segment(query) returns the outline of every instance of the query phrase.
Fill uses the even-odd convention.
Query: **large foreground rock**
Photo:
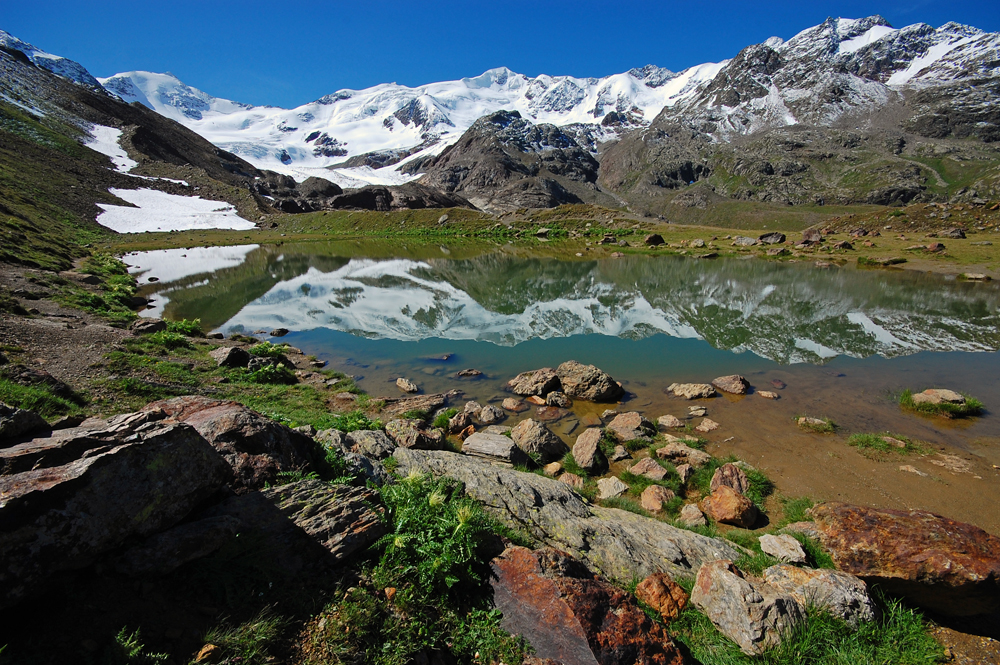
[[[145,423],[143,427],[124,431],[120,440],[104,440],[88,456],[61,466],[40,468],[0,478],[0,608],[10,606],[54,572],[85,567],[133,537],[146,537],[175,525],[195,507],[222,487],[232,477],[228,465],[194,428],[178,422]]]
[[[977,527],[923,511],[882,510],[836,502],[815,505],[812,511],[822,544],[830,553],[838,569],[859,576],[871,584],[877,584],[889,593],[903,596],[918,605],[941,613],[961,616],[997,612],[1000,608],[1000,539]]]
[[[609,577],[628,583],[635,576],[642,578],[656,572],[666,572],[674,576],[692,577],[702,563],[719,559],[736,559],[742,553],[725,541],[704,536],[622,510],[591,506],[567,484],[554,479],[493,465],[451,452],[398,449],[393,453],[399,464],[397,472],[404,476],[411,471],[450,476],[465,483],[467,492],[503,521],[524,530],[540,542],[568,552]]]
[[[560,380],[553,368],[541,368],[541,369],[525,372],[507,382],[508,389],[515,394],[523,396],[544,396],[553,391],[561,390]]]
[[[617,665],[621,663],[647,663],[651,665],[682,665],[684,658],[663,627],[648,618],[631,595],[598,578],[581,563],[566,553],[553,549],[531,550],[521,547],[511,547],[490,563],[494,574],[491,579],[496,607],[503,613],[502,627],[509,632],[523,636],[534,648],[536,657],[570,665]]]
[[[604,402],[615,401],[623,395],[624,391],[621,387],[611,376],[592,365],[584,365],[574,360],[570,360],[559,365],[555,371],[561,383],[563,392],[571,397],[594,402]]]
[[[822,569],[810,569],[781,564],[765,569],[764,576],[766,582],[793,597],[804,607],[817,607],[823,609],[853,625],[861,621],[873,621],[879,614],[877,606],[869,594],[864,581],[852,575],[837,571]]]
[[[691,595],[691,602],[706,614],[715,626],[725,635],[738,644],[743,652],[749,655],[756,655],[779,643],[786,633],[805,620],[805,611],[794,598],[777,588],[765,583],[752,583],[729,561],[715,561],[702,566],[698,573]]]
[[[162,411],[172,418],[190,424],[222,455],[234,471],[233,488],[239,492],[262,488],[267,484],[275,483],[278,472],[309,469],[320,453],[312,439],[272,420],[236,402],[197,396],[187,396],[151,403],[143,411]]]

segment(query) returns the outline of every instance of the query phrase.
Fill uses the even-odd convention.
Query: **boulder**
[[[530,407],[521,400],[514,398],[505,398],[501,404],[502,408],[509,411],[518,412],[522,412],[528,410]]]
[[[619,497],[629,490],[630,487],[614,476],[606,478],[602,478],[597,481],[598,491],[598,498],[603,500]]]
[[[477,432],[465,439],[461,451],[466,455],[477,457],[493,462],[497,462],[508,465],[530,465],[530,458],[514,442],[510,437],[504,435],[481,432]]]
[[[746,497],[729,487],[721,484],[707,497],[700,502],[699,507],[705,515],[717,522],[734,525],[743,528],[751,528],[758,517],[757,507]]]
[[[589,473],[595,473],[607,468],[608,462],[599,445],[604,432],[599,428],[588,428],[578,437],[572,449],[573,458],[580,467]]]
[[[912,397],[914,404],[927,404],[938,405],[944,403],[960,405],[965,403],[965,397],[958,393],[947,389],[929,389],[919,393],[913,394]]]
[[[409,448],[428,449],[438,448],[437,444],[428,437],[421,427],[422,421],[414,419],[396,419],[388,422],[385,426],[386,435],[398,446]]]
[[[628,451],[625,447],[619,444],[615,446],[610,460],[616,462],[632,458]]]
[[[675,465],[686,464],[696,469],[701,467],[708,463],[711,459],[711,455],[703,451],[691,447],[679,441],[673,441],[656,450],[657,457],[669,461]]]
[[[666,390],[673,393],[676,396],[688,399],[706,398],[714,396],[716,392],[715,388],[709,384],[679,383],[669,384]]]
[[[512,392],[520,396],[544,395],[561,389],[560,380],[553,368],[542,368],[537,370],[522,373],[507,383],[507,388]]]
[[[695,427],[695,430],[699,432],[705,433],[716,430],[721,426],[716,422],[708,418],[704,418],[701,423]]]
[[[637,599],[644,603],[660,614],[664,621],[668,622],[676,618],[688,603],[689,597],[685,591],[665,573],[656,573],[643,580],[637,585],[635,593]]]
[[[674,492],[666,488],[659,485],[649,485],[642,493],[640,497],[640,503],[643,508],[651,512],[659,512],[663,509],[663,505],[672,501],[675,497]]]
[[[964,230],[960,228],[951,228],[938,233],[939,237],[945,237],[955,239],[966,239],[966,234]]]
[[[583,478],[575,474],[568,472],[561,474],[558,478],[558,480],[576,489],[580,489],[584,486],[585,482]]]
[[[46,420],[33,411],[13,407],[0,402],[0,448],[10,445],[14,440],[31,433],[49,429],[49,425]]]
[[[803,233],[801,244],[818,244],[822,242],[823,238],[821,232],[816,229],[806,229]]]
[[[209,355],[217,362],[218,366],[223,367],[235,368],[240,367],[247,367],[251,359],[250,355],[247,351],[240,347],[234,346],[223,346],[209,351]]]
[[[549,406],[558,407],[566,409],[572,407],[572,401],[568,395],[559,391],[554,391],[546,395],[546,404]]]
[[[780,244],[785,242],[786,238],[785,234],[778,232],[770,232],[759,236],[758,241],[762,244],[767,245]]]
[[[629,472],[635,475],[645,477],[655,481],[662,481],[668,474],[667,470],[651,458],[643,458],[630,467]]]
[[[462,410],[474,417],[478,417],[478,416],[482,409],[482,405],[475,401],[468,401]]]
[[[686,660],[662,626],[649,619],[632,596],[596,576],[583,564],[564,552],[548,548],[535,551],[511,546],[491,562],[494,603],[503,615],[501,626],[510,633],[523,636],[535,649],[535,657],[569,665],[583,664],[642,663],[661,665],[682,665]]]
[[[173,526],[224,485],[233,475],[224,460],[194,428],[171,420],[155,423],[140,419],[142,427],[129,427],[106,437],[84,457],[60,466],[44,467],[0,478],[0,608],[9,607],[29,593],[48,576],[59,571],[83,568],[133,538],[144,538]]]
[[[750,487],[749,481],[744,471],[737,466],[731,463],[726,463],[717,469],[713,475],[710,485],[710,491],[714,492],[719,487],[724,485],[744,495]]]
[[[723,392],[740,395],[746,394],[749,387],[749,382],[743,377],[739,375],[728,375],[716,378],[712,381],[712,385],[717,389]]]
[[[640,414],[636,412],[628,412],[617,415],[608,425],[608,429],[620,441],[624,443],[637,440],[651,441],[651,437],[656,434],[656,430],[652,423]]]
[[[132,324],[130,329],[133,334],[139,335],[150,334],[158,332],[162,332],[167,330],[167,326],[166,322],[160,319],[149,319],[143,318],[137,320]]]
[[[624,391],[621,387],[611,376],[592,365],[584,365],[574,360],[570,360],[559,365],[556,372],[564,393],[570,397],[595,402],[602,402],[615,401],[623,395]]]
[[[417,385],[408,379],[403,377],[397,378],[395,383],[398,388],[405,393],[417,393],[419,389]]]
[[[119,560],[116,565],[117,571],[129,577],[157,577],[169,574],[184,564],[210,554],[235,537],[243,526],[240,520],[231,516],[211,517],[180,525],[161,533],[152,536],[143,543],[128,550]]]
[[[492,405],[485,405],[480,411],[478,415],[479,421],[485,425],[490,425],[501,421],[506,418],[506,414],[500,409]]]
[[[699,570],[691,595],[691,602],[702,611],[723,634],[737,643],[743,652],[749,655],[759,655],[769,648],[779,644],[784,635],[805,621],[805,611],[793,597],[766,583],[752,583],[729,561],[716,561],[703,565]]]
[[[686,484],[689,479],[694,475],[694,470],[690,464],[680,464],[675,467],[675,470],[679,477],[682,484]]]
[[[837,502],[826,502],[813,507],[812,512],[822,545],[829,551],[838,569],[862,578],[870,584],[877,584],[889,593],[905,597],[915,604],[940,613],[961,616],[1000,611],[1000,539],[977,527],[919,510],[907,511],[869,508]]]
[[[659,234],[654,233],[646,236],[643,242],[648,246],[657,246],[665,244],[663,237]]]
[[[352,452],[377,460],[381,460],[391,455],[397,447],[387,435],[380,430],[358,430],[346,434],[345,441]]]
[[[879,615],[878,607],[868,592],[867,586],[864,581],[852,575],[834,570],[801,568],[789,565],[780,564],[764,570],[764,578],[767,583],[792,597],[804,607],[815,607],[823,609],[855,626],[860,622],[875,620]]]
[[[461,432],[472,425],[472,417],[467,411],[462,411],[449,418],[448,422],[447,431],[453,434]]]
[[[679,521],[686,526],[703,526],[707,525],[707,521],[704,515],[697,505],[693,503],[684,505],[679,513]]]
[[[445,451],[417,451],[399,448],[393,453],[398,462],[397,473],[404,476],[412,472],[446,475],[463,482],[469,495],[483,504],[485,509],[509,525],[522,529],[540,543],[569,552],[607,576],[626,583],[636,577],[643,578],[655,572],[666,572],[675,577],[692,577],[699,566],[709,560],[738,558],[741,554],[732,544],[720,539],[710,538],[626,511],[590,505],[568,485],[567,472],[556,479],[489,464],[484,461]]]
[[[517,424],[511,431],[511,437],[516,444],[530,456],[538,455],[543,463],[557,460],[562,458],[568,450],[566,444],[543,424],[529,418]]]
[[[661,415],[657,420],[657,424],[661,427],[671,429],[684,427],[684,422],[672,415]]]
[[[281,512],[333,555],[335,561],[344,561],[355,553],[362,552],[388,532],[387,524],[381,519],[381,509],[374,508],[379,504],[378,493],[370,489],[343,485],[335,485],[317,480],[303,480],[265,490],[263,494],[278,507]]]
[[[760,547],[763,552],[772,556],[784,563],[805,564],[807,560],[806,555],[800,543],[793,536],[786,534],[775,535],[771,534],[764,534],[759,539]]]

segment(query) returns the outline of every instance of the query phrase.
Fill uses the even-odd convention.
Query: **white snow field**
[[[255,224],[239,216],[233,206],[225,202],[175,195],[149,189],[128,190],[111,188],[110,193],[138,207],[130,207],[99,203],[104,212],[98,214],[97,223],[120,233],[132,233],[219,229],[245,230],[254,229]]]

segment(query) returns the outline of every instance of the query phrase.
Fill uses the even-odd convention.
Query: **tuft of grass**
[[[561,461],[564,471],[575,474],[586,480],[590,475],[575,461],[572,452],[567,452]]]
[[[219,646],[222,651],[221,657],[228,663],[239,663],[243,665],[261,665],[274,662],[273,650],[288,624],[288,620],[277,614],[271,608],[266,607],[248,621],[235,625],[224,622],[208,631],[204,638],[205,642]]]
[[[450,408],[435,417],[432,424],[433,427],[447,430],[448,426],[448,421],[458,413],[458,410],[454,408]]]
[[[201,319],[197,318],[191,321],[184,319],[180,321],[167,321],[167,331],[181,334],[190,337],[203,337],[205,336],[201,326]]]
[[[168,653],[148,653],[141,641],[139,628],[130,634],[127,628],[123,627],[115,637],[112,645],[105,650],[102,661],[105,665],[157,665],[167,662],[170,657]]]
[[[744,495],[754,502],[762,511],[765,499],[774,492],[774,484],[766,474],[758,469],[741,467],[746,475],[749,482],[749,487]]]
[[[343,414],[339,414],[333,415],[321,422],[322,427],[314,424],[318,429],[336,429],[346,433],[361,430],[377,430],[382,428],[382,422],[378,420],[372,420],[360,410],[356,410]]]
[[[928,415],[938,415],[948,418],[961,418],[980,415],[985,407],[981,401],[969,395],[962,393],[965,398],[965,404],[952,404],[948,403],[934,404],[926,403],[916,404],[913,399],[913,393],[909,388],[902,392],[899,401],[900,406],[905,409]]]
[[[652,517],[651,513],[647,511],[635,500],[626,496],[619,497],[601,500],[600,502],[602,506],[610,508],[615,508],[646,517]]]
[[[864,455],[870,457],[878,457],[877,453],[895,453],[904,454],[916,452],[920,453],[926,451],[924,447],[914,444],[912,440],[904,436],[887,432],[883,434],[865,433],[852,434],[847,441],[848,445],[856,448]],[[903,448],[886,440],[886,437],[905,443]]]
[[[23,386],[0,376],[0,401],[14,407],[33,411],[48,419],[79,411],[83,400],[74,401],[55,394],[50,387],[45,384],[38,384],[30,386]]]
[[[828,418],[821,418],[822,423],[816,423],[806,422],[799,424],[799,427],[818,433],[833,433],[838,428],[835,422]],[[798,423],[798,419],[803,416],[797,416],[793,419]]]
[[[783,518],[781,522],[782,526],[795,522],[812,521],[812,517],[806,512],[816,504],[813,500],[807,497],[790,498],[786,497],[782,497],[781,502],[783,506]]]
[[[834,561],[828,552],[816,541],[801,533],[790,533],[791,536],[798,540],[807,556],[807,563],[814,568],[831,569],[836,569]]]

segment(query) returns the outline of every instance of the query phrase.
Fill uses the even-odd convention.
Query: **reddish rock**
[[[567,554],[553,549],[533,551],[519,547],[511,547],[492,562],[494,602],[503,615],[502,627],[511,633],[522,635],[535,649],[535,657],[557,661],[566,665],[617,665],[621,663],[644,663],[652,665],[682,665],[684,658],[663,627],[648,618],[631,595],[605,582]]]
[[[555,422],[567,416],[570,412],[569,410],[554,406],[543,406],[538,408],[535,417],[538,420],[544,422]]]
[[[546,395],[553,391],[561,390],[560,380],[553,368],[542,368],[537,370],[522,373],[507,383],[508,389],[515,394],[525,396],[535,395],[533,396]]]
[[[636,412],[627,412],[615,416],[613,420],[608,424],[608,428],[621,442],[627,442],[639,439],[649,439],[656,434],[656,429],[653,424],[640,414]]]
[[[606,469],[608,465],[607,459],[600,448],[600,441],[604,432],[599,428],[589,428],[579,435],[572,449],[573,458],[580,467],[589,473]]]
[[[830,553],[839,569],[862,578],[870,584],[876,584],[889,593],[903,596],[918,605],[941,613],[962,616],[1000,611],[1000,539],[977,527],[923,511],[882,510],[829,501],[815,506],[812,511],[822,544]]]
[[[611,376],[592,365],[584,365],[574,360],[570,360],[559,365],[556,371],[564,393],[570,397],[595,402],[615,401],[623,395],[624,391],[621,387]]]
[[[699,506],[703,513],[715,521],[721,523],[730,524],[744,528],[751,528],[758,516],[758,512],[753,502],[728,486],[721,485],[707,497],[700,502]]]
[[[558,478],[558,480],[574,488],[578,489],[584,487],[584,482],[583,478],[575,474],[568,472],[561,474]]]
[[[664,479],[667,475],[667,470],[651,458],[643,458],[634,464],[628,471],[633,474],[646,477],[652,480],[659,481]]]
[[[710,491],[714,492],[719,486],[725,485],[735,490],[741,494],[745,494],[749,487],[749,481],[743,470],[731,463],[727,463],[717,469],[712,477],[710,485]]]
[[[653,512],[660,512],[663,508],[663,504],[670,502],[675,498],[674,492],[666,488],[659,485],[649,485],[642,493],[640,497],[641,506],[646,510]]]
[[[676,618],[686,605],[689,599],[688,594],[665,573],[655,573],[645,579],[637,585],[635,594],[638,599],[661,614],[662,618],[668,622]]]
[[[530,408],[524,401],[513,398],[505,398],[501,404],[502,408],[509,411],[518,412],[522,412],[527,410]]]
[[[749,385],[748,381],[743,377],[739,375],[728,375],[716,378],[712,381],[712,385],[717,389],[726,393],[742,395],[747,393]]]

